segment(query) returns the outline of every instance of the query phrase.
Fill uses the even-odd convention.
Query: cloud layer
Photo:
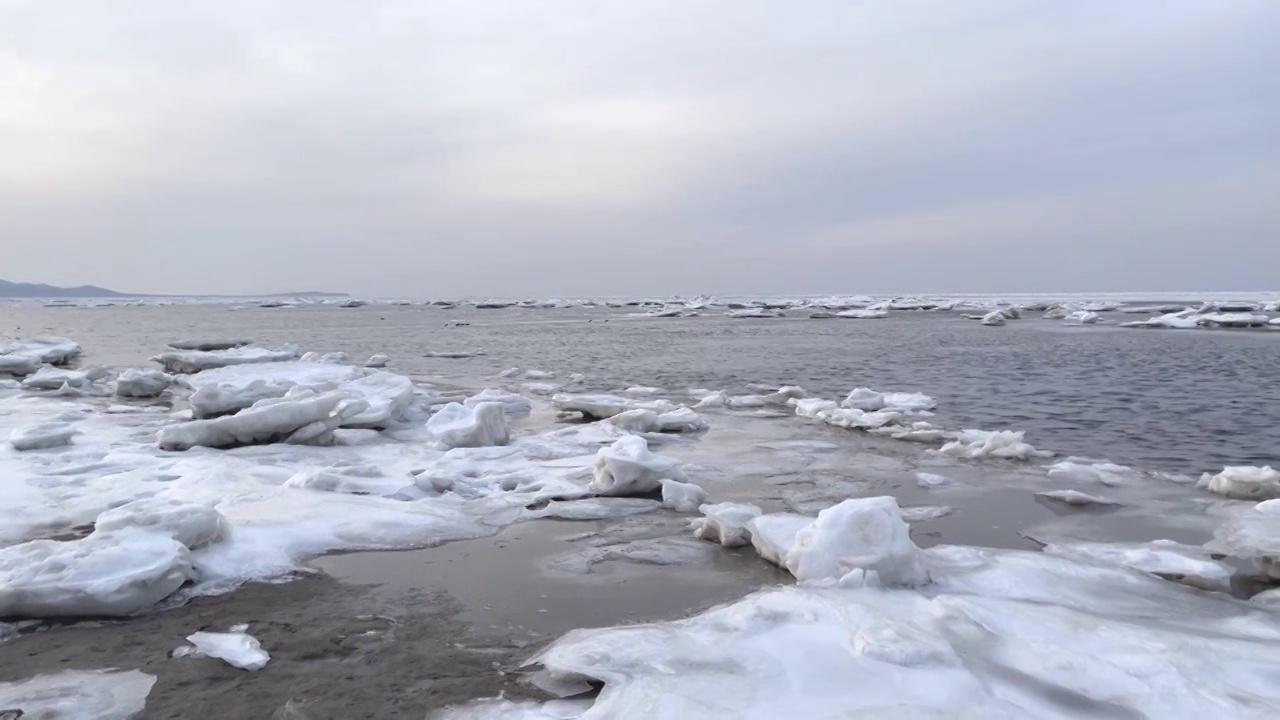
[[[1280,48],[1280,7],[1267,0],[1141,2],[1022,0],[787,3],[757,0],[564,0],[556,3],[293,0],[66,2],[0,2],[0,277],[64,284],[96,283],[139,292],[245,293],[321,288],[384,296],[1151,290],[1274,289],[1280,258]]]

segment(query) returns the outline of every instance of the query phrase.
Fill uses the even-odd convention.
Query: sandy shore
[[[269,719],[292,720],[421,718],[429,711],[484,696],[538,697],[540,692],[523,681],[522,664],[541,647],[568,629],[679,617],[740,596],[761,585],[785,581],[781,572],[757,559],[749,549],[731,554],[716,548],[707,562],[669,568],[622,561],[591,565],[589,573],[556,571],[557,561],[587,548],[594,537],[615,540],[619,530],[631,537],[663,535],[685,518],[673,517],[652,522],[539,521],[517,525],[496,536],[417,551],[350,553],[318,558],[314,564],[326,571],[284,584],[251,584],[227,595],[196,598],[182,606],[131,620],[44,626],[0,644],[0,683],[68,669],[135,668],[158,677],[141,718]],[[241,671],[215,659],[170,657],[188,634],[200,630],[221,630],[245,622],[273,659],[258,673]]]

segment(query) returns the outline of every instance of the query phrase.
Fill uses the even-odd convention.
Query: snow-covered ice
[[[504,445],[510,438],[504,405],[499,402],[482,402],[470,407],[456,403],[448,404],[429,419],[425,428],[446,448],[468,448]]]
[[[160,396],[173,382],[173,377],[159,370],[130,368],[121,372],[117,378],[115,386],[115,393],[117,397],[134,398],[152,398]]]
[[[145,710],[146,700],[156,680],[155,676],[136,670],[125,671],[105,670],[66,670],[61,672],[39,675],[19,682],[0,683],[0,715],[9,720],[129,720]],[[18,714],[7,713],[18,710]]]
[[[65,446],[71,443],[72,439],[77,433],[74,424],[69,422],[54,422],[16,429],[10,434],[10,443],[16,451],[26,451],[55,448]]]
[[[697,485],[672,479],[666,478],[660,481],[663,506],[674,511],[688,513],[696,511],[706,502],[707,494],[705,490]]]
[[[700,507],[703,517],[694,520],[691,527],[695,536],[701,539],[716,542],[725,547],[734,547],[746,545],[751,542],[751,535],[747,526],[753,520],[761,516],[762,510],[756,505],[741,503],[726,502],[715,504],[705,504]]]
[[[1212,475],[1205,473],[1198,483],[1198,486],[1218,494],[1237,499],[1266,500],[1280,497],[1280,473],[1269,466],[1260,467],[1248,466],[1227,466],[1219,473]]]
[[[222,539],[225,531],[224,519],[212,505],[187,502],[165,497],[145,497],[110,509],[99,515],[95,522],[95,532],[108,533],[125,528],[139,528],[156,531],[172,538],[191,550],[195,550]]]
[[[819,513],[813,524],[797,532],[794,545],[786,557],[786,568],[801,582],[839,581],[852,573],[858,576],[857,582],[876,584],[914,586],[927,582],[930,577],[918,549],[910,539],[908,527],[894,497],[881,497],[848,499]]]
[[[137,528],[123,528],[113,531],[95,532],[82,539],[65,541],[35,540],[0,549],[0,617],[40,618],[131,615],[148,609],[195,577],[187,547],[166,534]]]
[[[283,362],[297,359],[299,350],[291,345],[275,350],[256,347],[242,347],[217,351],[175,351],[163,353],[152,358],[152,362],[157,362],[169,373],[193,374],[207,370],[238,365],[274,362]]]
[[[237,668],[249,671],[259,671],[269,663],[270,655],[261,646],[258,640],[245,632],[211,632],[204,631],[191,634],[186,638],[195,652],[180,653],[187,656],[202,656],[220,659]]]
[[[999,310],[995,310],[981,317],[981,324],[987,326],[1002,326],[1006,324],[1007,317],[1005,313]]]
[[[654,454],[650,451],[644,438],[639,436],[629,436],[620,439],[608,447],[599,449],[594,466],[594,477],[589,487],[595,493],[612,496],[642,494],[660,490],[662,479],[685,480],[676,460]]]

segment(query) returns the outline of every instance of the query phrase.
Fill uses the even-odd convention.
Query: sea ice
[[[81,390],[85,390],[91,387],[93,383],[106,375],[105,371],[98,369],[84,371],[80,370],[73,370],[51,367],[43,367],[36,372],[26,377],[21,383],[25,389],[56,391],[67,386]]]
[[[60,672],[39,675],[19,682],[0,683],[0,718],[12,720],[129,720],[143,711],[156,677],[137,670],[124,671],[106,670],[65,670]]]
[[[250,671],[262,670],[268,663],[271,657],[261,646],[258,640],[245,632],[196,632],[186,638],[192,645],[195,651],[190,655],[211,657],[222,660],[237,668]]]
[[[290,361],[298,358],[298,349],[293,346],[286,346],[277,350],[272,350],[255,347],[242,347],[219,351],[176,351],[164,353],[152,358],[152,362],[157,362],[169,373],[193,374],[208,370],[236,365]]]
[[[186,339],[168,343],[168,347],[175,350],[189,350],[209,352],[227,350],[250,345],[253,340],[243,339]]]
[[[1052,479],[1091,483],[1098,483],[1109,486],[1117,486],[1126,484],[1126,475],[1132,472],[1131,468],[1106,462],[1098,463],[1083,462],[1076,459],[1068,459],[1049,466],[1047,470],[1047,476]]]
[[[188,548],[165,534],[134,528],[123,528],[115,531],[92,533],[85,538],[69,541],[35,540],[0,549],[0,617],[44,618],[130,615],[146,610],[175,591],[194,576]]]
[[[847,319],[880,319],[888,317],[888,312],[882,309],[855,309],[843,310],[835,314],[835,317]]]
[[[1208,549],[1256,561],[1260,574],[1272,580],[1280,581],[1280,536],[1280,498],[1261,502],[1230,519],[1215,531],[1215,539],[1205,545]]]
[[[1195,329],[1199,325],[1195,318],[1193,309],[1189,309],[1165,314],[1142,321],[1136,321],[1121,323],[1120,327],[1135,328]]]
[[[1129,568],[1201,589],[1224,591],[1228,589],[1233,571],[1229,566],[1209,558],[1209,553],[1204,548],[1186,545],[1168,540],[1157,540],[1152,542],[1135,544],[1090,542],[1050,543],[1043,549],[1045,553],[1067,557],[1084,562],[1100,562]]]
[[[505,445],[509,439],[504,406],[501,402],[482,402],[470,407],[456,403],[448,404],[428,420],[426,428],[445,448],[480,447]]]
[[[77,432],[73,424],[68,422],[52,422],[29,427],[16,429],[10,435],[10,443],[16,451],[25,451],[61,447],[70,444]]]
[[[728,317],[735,319],[759,319],[781,317],[785,315],[783,312],[756,307],[737,310],[732,310],[724,314]]]
[[[108,533],[125,528],[138,528],[157,531],[172,538],[191,550],[195,550],[220,540],[225,532],[224,520],[220,513],[211,505],[181,501],[163,497],[150,497],[136,500],[103,512],[95,520],[95,532]]]
[[[1000,310],[995,310],[981,317],[981,324],[987,326],[1002,326],[1006,324],[1006,314]]]
[[[367,410],[369,404],[344,392],[317,393],[309,389],[294,388],[281,398],[262,400],[234,415],[164,426],[158,433],[159,447],[165,450],[185,450],[198,446],[221,448],[279,442],[294,444],[330,444],[335,430]]]
[[[956,438],[939,449],[941,453],[958,457],[974,459],[988,457],[1019,459],[1028,459],[1032,457],[1042,457],[1050,453],[1039,451],[1024,441],[1024,431],[987,431],[971,429],[966,429],[959,432]]]
[[[384,368],[390,363],[390,358],[384,354],[374,354],[368,358],[364,364],[364,367],[374,369],[379,369]]]
[[[762,512],[758,506],[740,503],[726,502],[715,504],[704,504],[699,508],[704,516],[693,521],[691,527],[696,537],[718,543],[725,547],[734,547],[746,545],[751,542],[751,536],[747,524],[761,516]]]
[[[506,392],[498,389],[488,388],[475,395],[466,398],[463,403],[466,407],[474,407],[482,403],[495,402],[502,404],[506,413],[512,415],[529,414],[532,409],[532,404],[529,399],[519,394]]]
[[[173,377],[159,370],[129,368],[121,372],[116,381],[115,393],[118,397],[139,398],[152,398],[160,396],[173,382]]]
[[[746,530],[757,553],[761,558],[781,567],[785,567],[786,557],[795,545],[795,538],[799,532],[813,524],[814,518],[792,513],[768,513],[754,518],[747,523]]]
[[[54,336],[39,336],[17,341],[0,347],[0,357],[17,358],[27,358],[36,362],[37,367],[41,364],[63,365],[81,355],[81,346],[73,340]],[[2,364],[0,366],[0,372],[7,372]]]
[[[1074,490],[1056,490],[1036,493],[1037,496],[1044,497],[1062,502],[1067,504],[1076,506],[1099,505],[1119,505],[1120,503],[1098,496],[1088,494]]]
[[[1086,310],[1079,310],[1066,315],[1065,321],[1078,324],[1094,324],[1100,321],[1101,317],[1098,313]]]
[[[601,495],[613,496],[642,494],[660,490],[662,479],[685,480],[676,460],[656,455],[650,451],[644,438],[639,436],[629,436],[620,439],[608,447],[599,449],[594,466],[594,478],[589,486],[590,490]]]
[[[707,494],[705,490],[697,485],[667,478],[660,480],[663,506],[677,512],[688,513],[695,511],[706,502]]]
[[[930,489],[946,486],[952,484],[952,480],[942,475],[924,472],[917,472],[916,475],[918,487]]]
[[[904,412],[916,412],[935,409],[937,405],[936,400],[929,396],[919,393],[897,392],[879,392],[866,388],[857,388],[850,392],[841,405],[846,408],[852,408],[868,412],[887,409]]]
[[[837,581],[852,573],[864,573],[867,582],[873,584],[915,586],[928,582],[929,576],[918,549],[910,539],[909,529],[894,498],[883,496],[870,498],[848,499],[819,513],[813,524],[797,532],[793,548],[786,555],[786,566],[799,582]]]
[[[1243,312],[1221,313],[1207,313],[1196,316],[1197,322],[1202,325],[1242,328],[1249,327],[1260,327],[1267,324],[1269,320],[1267,315]]]
[[[573,395],[561,394],[553,397],[553,403],[558,410],[565,411],[575,411],[581,413],[585,418],[598,420],[610,418],[634,407],[631,400],[613,395]]]
[[[1204,474],[1196,486],[1228,497],[1240,499],[1265,500],[1280,497],[1280,473],[1269,466],[1260,467],[1246,466],[1227,466],[1219,473],[1215,475]]]

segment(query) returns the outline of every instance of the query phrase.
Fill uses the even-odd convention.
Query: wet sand
[[[472,699],[502,695],[514,699],[543,696],[524,681],[521,666],[547,643],[568,629],[683,617],[790,577],[744,550],[726,553],[714,545],[709,566],[673,567],[607,562],[592,566],[589,575],[549,570],[554,559],[580,550],[594,537],[603,537],[626,522],[544,520],[517,525],[496,536],[416,551],[346,553],[317,559],[313,564],[325,571],[283,584],[251,584],[223,596],[196,598],[184,605],[132,620],[47,625],[0,644],[0,682],[17,681],[42,673],[73,669],[138,669],[158,677],[140,719],[163,720],[178,718],[308,720],[422,718],[427,712]],[[239,670],[212,658],[171,658],[189,634],[201,630],[222,631],[243,622],[272,657],[266,668],[256,673]],[[659,535],[688,518],[673,517],[635,524],[640,534]]]

